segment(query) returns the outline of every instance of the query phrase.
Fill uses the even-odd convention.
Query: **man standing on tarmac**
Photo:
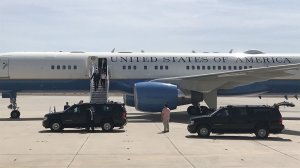
[[[94,115],[95,111],[93,107],[90,107],[87,112],[87,116],[86,120],[87,118],[86,126],[86,130],[89,131],[91,127],[91,130],[94,131],[94,123],[95,125],[94,120],[95,115],[94,117]]]
[[[170,113],[170,109],[169,109],[167,104],[165,104],[163,110],[162,108],[161,119],[163,121],[164,129],[163,133],[169,132],[169,127]]]

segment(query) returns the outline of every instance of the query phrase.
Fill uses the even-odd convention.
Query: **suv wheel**
[[[199,126],[198,129],[197,134],[198,132],[198,136],[203,137],[208,137],[210,134],[210,128],[207,126]]]
[[[50,126],[51,131],[58,132],[63,130],[63,124],[62,126],[61,122],[57,121],[55,121],[51,123]]]
[[[260,139],[264,139],[268,137],[269,133],[269,130],[268,129],[264,127],[261,127],[257,129],[255,133],[256,137]]]
[[[102,130],[105,132],[109,132],[112,131],[113,127],[113,126],[112,122],[106,121],[105,121],[102,126]]]
[[[17,110],[13,110],[10,115],[12,119],[19,119],[20,117],[20,112]]]

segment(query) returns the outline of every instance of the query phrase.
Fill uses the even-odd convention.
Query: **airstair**
[[[107,103],[108,101],[109,82],[109,77],[108,73],[107,64],[103,64],[103,60],[107,61],[106,60],[106,58],[96,58],[100,60],[99,61],[95,61],[91,66],[91,68],[89,72],[90,82],[90,103]],[[95,77],[92,78],[94,79],[91,79],[94,73],[94,75],[99,75],[99,83],[98,88],[95,88],[94,83]],[[106,77],[105,82],[105,87],[101,85],[101,75],[103,76],[104,73]],[[98,64],[101,62],[101,65]]]

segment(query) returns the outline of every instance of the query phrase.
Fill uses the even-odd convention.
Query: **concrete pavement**
[[[300,103],[296,102],[296,108],[287,108],[281,109],[282,113],[285,118],[283,122],[286,127],[284,134],[271,134],[269,139],[265,140],[257,140],[253,134],[226,134],[222,135],[212,134],[212,136],[206,139],[199,138],[195,135],[189,134],[186,128],[188,117],[185,112],[186,106],[181,107],[171,113],[170,133],[161,133],[163,127],[158,114],[137,112],[134,108],[127,107],[129,123],[122,129],[116,129],[111,133],[105,133],[98,129],[94,132],[89,132],[79,129],[67,129],[63,132],[59,133],[52,133],[47,129],[43,128],[41,124],[43,115],[49,110],[49,106],[55,105],[57,110],[61,110],[66,100],[72,104],[81,100],[87,101],[89,97],[83,96],[18,96],[18,105],[21,106],[21,120],[8,120],[9,112],[6,108],[9,102],[7,99],[1,99],[0,116],[0,168],[17,167],[55,167],[57,168],[98,167],[187,167],[299,167],[300,161]],[[253,104],[272,104],[276,102],[282,101],[282,99],[276,99],[260,100],[256,98],[219,98],[220,104],[234,104],[229,102]],[[121,101],[121,97],[112,97],[113,100]]]

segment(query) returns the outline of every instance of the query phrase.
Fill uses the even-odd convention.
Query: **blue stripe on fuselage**
[[[68,80],[60,80],[56,79],[58,80],[0,80],[0,91],[26,92],[28,91],[39,92],[64,92],[89,91],[90,83],[90,81],[86,79]],[[119,91],[129,93],[133,93],[133,88],[135,83],[142,82],[148,80],[110,80],[110,90],[117,91]]]
[[[76,80],[0,80],[0,91],[26,92],[30,91],[43,92],[66,92],[89,91],[90,81],[86,79],[80,79]],[[264,92],[271,94],[295,94],[300,93],[300,80],[268,80],[270,81],[258,82],[233,88],[234,89],[222,89],[218,91],[218,95],[240,95],[260,93]],[[121,80],[110,80],[110,90],[115,91],[119,91],[129,93],[133,93],[133,88],[135,83],[147,81],[146,79],[142,80],[127,80],[123,79]]]

